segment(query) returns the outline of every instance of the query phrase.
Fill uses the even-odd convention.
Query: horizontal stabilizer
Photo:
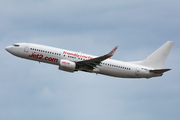
[[[150,72],[157,73],[163,73],[168,71],[172,69],[157,69],[155,70],[150,70]]]

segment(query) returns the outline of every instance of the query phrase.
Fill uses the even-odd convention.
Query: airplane
[[[141,61],[129,62],[124,62],[116,60],[111,59],[118,47],[117,45],[112,51],[109,52],[109,53],[99,57],[79,52],[75,52],[73,51],[56,48],[43,45],[36,44],[30,43],[17,43],[12,45],[5,48],[8,52],[18,57],[35,61],[58,65],[59,70],[61,70],[72,73],[76,71],[83,71],[93,73],[106,75],[114,77],[127,78],[146,78],[148,79],[154,77],[159,77],[163,75],[162,74],[172,69],[162,69],[163,66],[174,44],[175,43],[171,41],[167,41],[167,42],[145,59]]]

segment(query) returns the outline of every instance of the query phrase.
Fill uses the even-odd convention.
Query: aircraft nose
[[[6,49],[6,51],[10,52],[11,50],[11,46],[8,46],[4,49]]]

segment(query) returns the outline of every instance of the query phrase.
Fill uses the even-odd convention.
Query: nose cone
[[[11,52],[11,46],[8,46],[4,49],[6,49],[6,51]]]

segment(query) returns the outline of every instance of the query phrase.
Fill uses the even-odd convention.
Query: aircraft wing
[[[112,51],[105,55],[95,58],[87,60],[81,61],[76,62],[77,68],[77,69],[81,68],[93,70],[94,68],[94,66],[95,68],[97,64],[98,66],[101,62],[102,61],[103,61],[113,56],[118,47],[117,45]]]
[[[154,70],[150,70],[150,72],[157,73],[163,73],[168,71],[172,69],[156,69]]]

